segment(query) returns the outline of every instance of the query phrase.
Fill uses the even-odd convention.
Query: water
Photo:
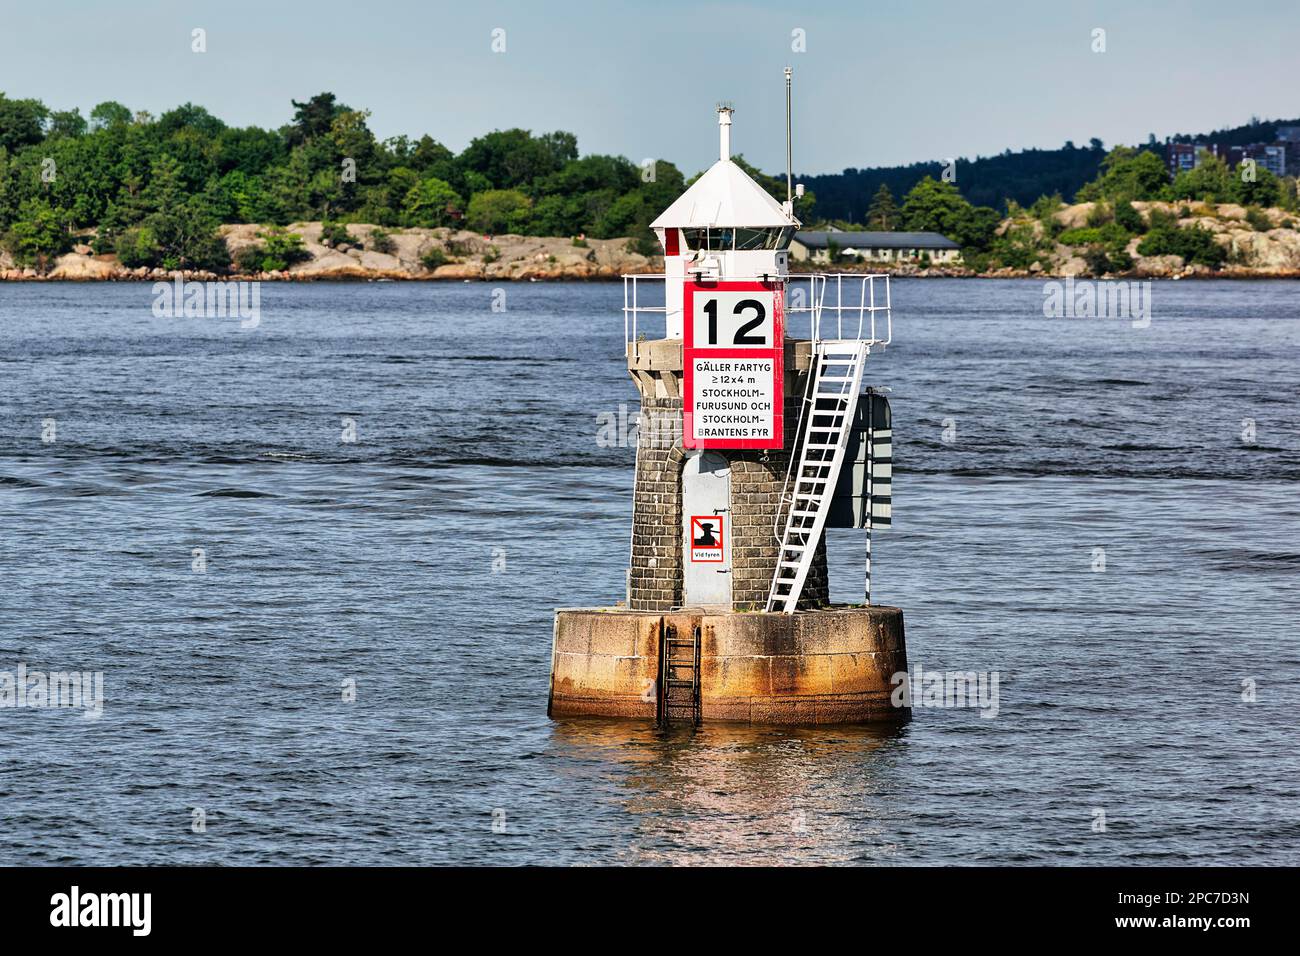
[[[265,285],[260,328],[231,321],[153,318],[148,285],[0,284],[0,669],[103,671],[106,701],[99,720],[61,709],[0,709],[0,864],[795,863],[1300,863],[1296,733],[1300,549],[1300,283],[1157,282],[1149,329],[1118,320],[1043,319],[1041,283],[915,279],[896,283],[896,343],[872,368],[874,383],[892,385],[896,435],[895,528],[875,537],[875,598],[905,608],[912,665],[1000,673],[999,712],[924,708],[901,730],[705,727],[694,733],[615,721],[548,722],[545,712],[553,606],[610,603],[623,595],[633,450],[598,446],[596,415],[636,401],[620,359],[622,290],[614,285],[508,285],[502,314],[485,284]],[[832,595],[855,600],[862,570],[859,533],[831,536]],[[208,572],[193,572],[193,548],[203,548]],[[206,833],[191,832],[196,807],[206,812]],[[359,440],[340,441],[349,418]]]

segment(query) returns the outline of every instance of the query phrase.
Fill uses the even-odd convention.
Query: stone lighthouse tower
[[[664,249],[664,276],[625,276],[626,365],[641,397],[626,600],[612,608],[562,609],[556,613],[549,712],[554,717],[596,715],[668,720],[821,723],[904,720],[908,710],[891,705],[892,677],[907,670],[901,610],[870,604],[870,531],[889,524],[891,439],[888,403],[863,380],[868,358],[883,349],[893,334],[887,276],[802,274],[790,276],[788,246],[799,224],[788,176],[786,202],[778,202],[730,158],[731,108],[718,107],[720,158],[652,223]],[[829,605],[825,528],[854,527],[866,530],[865,601],[848,607]]]

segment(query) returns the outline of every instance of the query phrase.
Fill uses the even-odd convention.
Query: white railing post
[[[836,303],[837,331],[837,340],[843,340],[842,315],[843,303],[842,284],[843,274],[837,274]]]
[[[859,310],[859,338],[861,338],[861,334],[864,318],[864,308],[866,304],[867,296],[867,286],[874,288],[872,277],[868,276],[865,282],[860,283]],[[874,312],[870,312],[871,326],[871,338],[874,339]]]
[[[886,345],[892,342],[892,309],[891,284],[888,275],[885,279],[886,305],[885,305],[887,320],[887,334]]]
[[[876,337],[875,312],[874,275],[869,280],[870,290],[869,296],[870,308],[870,321],[871,337],[874,341]]]

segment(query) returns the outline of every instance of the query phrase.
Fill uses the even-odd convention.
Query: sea
[[[918,702],[905,726],[801,728],[710,724],[661,730],[644,721],[546,718],[554,608],[611,604],[625,596],[634,447],[604,426],[636,415],[638,397],[624,365],[623,289],[618,283],[264,283],[258,321],[159,315],[149,283],[0,283],[0,705],[0,835],[0,865],[651,865],[1300,864],[1300,282],[1187,280],[1150,283],[1148,319],[1051,316],[1044,280],[894,279],[892,344],[870,355],[867,382],[888,389],[894,417],[894,527],[873,534],[873,601],[902,607],[912,668],[997,676],[996,709]],[[844,529],[829,534],[832,598],[862,601],[864,534]],[[17,674],[87,674],[83,707],[44,707],[38,693],[18,701]]]

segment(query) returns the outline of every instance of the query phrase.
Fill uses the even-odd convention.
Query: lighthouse
[[[664,274],[624,276],[624,334],[628,372],[640,395],[630,551],[624,600],[608,608],[562,608],[556,611],[548,713],[553,717],[630,717],[658,721],[823,724],[906,720],[908,711],[890,700],[897,676],[907,671],[902,611],[871,602],[870,540],[892,520],[892,432],[888,402],[880,387],[868,384],[867,366],[893,339],[889,278],[881,275],[790,274],[788,246],[799,224],[789,167],[788,72],[786,201],[775,199],[731,158],[732,107],[717,107],[719,159],[651,223],[664,250]],[[862,599],[849,605],[830,604],[825,531],[838,526],[863,531]]]

